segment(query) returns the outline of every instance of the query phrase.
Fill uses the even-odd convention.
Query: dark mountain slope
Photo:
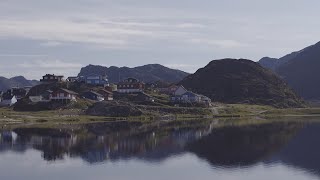
[[[212,61],[205,67],[200,69],[194,74],[190,75],[180,82],[180,83],[188,89],[198,93],[203,94],[211,98],[215,101],[227,103],[242,103],[259,104],[270,105],[278,107],[299,107],[303,106],[303,101],[286,85],[287,84],[271,71],[264,68],[257,63],[249,60],[239,59],[241,60],[229,59],[225,59]]]
[[[297,93],[306,99],[320,99],[320,42],[316,44],[307,48],[296,56],[286,63],[280,66],[276,69],[276,73],[278,73]]]
[[[81,69],[79,76],[84,76],[92,74],[98,74],[103,75],[107,74],[108,78],[111,83],[119,82],[119,80],[122,80],[128,77],[132,77],[137,78],[145,82],[165,81],[166,82],[177,82],[189,75],[188,73],[178,70],[168,68],[164,66],[157,64],[148,64],[150,65],[146,65],[133,68],[123,67],[118,67],[112,66],[108,68],[103,66],[89,65]]]

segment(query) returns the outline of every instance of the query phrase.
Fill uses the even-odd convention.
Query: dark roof
[[[94,91],[87,91],[84,93],[92,93],[98,96],[104,96]]]
[[[78,95],[79,94],[75,92],[67,89],[61,88],[59,89],[63,91],[64,91],[70,94]]]
[[[113,94],[113,92],[103,89],[99,89],[101,90],[97,90],[99,91],[97,92],[102,91],[106,93]]]

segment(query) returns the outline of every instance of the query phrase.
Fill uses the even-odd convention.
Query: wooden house
[[[132,78],[128,78],[123,81],[119,83],[118,82],[117,91],[120,93],[132,93],[143,92],[145,87],[145,85],[144,83],[139,81],[138,79]]]
[[[76,101],[78,95],[77,93],[67,89],[61,88],[60,89],[54,90],[51,95],[50,100],[53,101],[60,101],[65,102]]]
[[[104,96],[104,100],[107,101],[112,101],[113,99],[113,92],[109,91],[105,89],[101,89],[97,91],[99,92],[98,93]]]

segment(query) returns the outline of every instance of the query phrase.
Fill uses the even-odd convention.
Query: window
[[[99,80],[95,80],[95,84],[100,84],[100,81]]]

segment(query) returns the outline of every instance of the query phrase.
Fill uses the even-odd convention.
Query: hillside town
[[[33,103],[46,103],[55,102],[57,103],[66,104],[80,100],[87,100],[92,102],[111,101],[115,100],[132,101],[142,103],[157,103],[158,97],[159,96],[169,104],[173,106],[204,106],[208,107],[211,106],[211,99],[205,96],[189,91],[181,85],[172,84],[168,85],[160,85],[156,83],[145,83],[133,77],[129,77],[115,84],[109,82],[106,75],[98,75],[94,74],[89,76],[77,76],[65,78],[63,75],[45,74],[40,80],[38,85],[31,87],[13,87],[4,92],[0,92],[0,106],[5,107],[13,106],[18,102],[24,100]]]

